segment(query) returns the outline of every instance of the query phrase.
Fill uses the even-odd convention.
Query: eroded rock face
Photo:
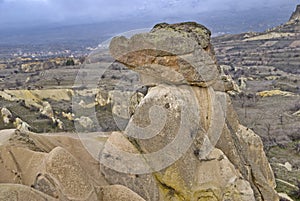
[[[278,196],[274,189],[275,185],[273,173],[262,148],[262,143],[259,137],[250,130],[240,125],[231,104],[230,98],[225,92],[234,89],[221,79],[209,40],[210,32],[204,27],[190,23],[185,23],[170,25],[164,23],[155,26],[153,30],[149,33],[135,35],[128,39],[124,37],[118,37],[113,39],[110,45],[110,52],[118,61],[141,74],[143,84],[150,86],[147,94],[136,108],[124,132],[130,142],[136,147],[143,159],[139,162],[132,160],[145,169],[149,168],[149,172],[143,175],[154,175],[159,191],[160,200],[279,200]],[[110,161],[116,166],[102,169],[109,176],[108,169],[119,169],[117,160],[126,161],[119,152],[115,152],[118,157],[111,152]],[[128,179],[129,173],[123,173],[117,176],[125,183]],[[128,164],[129,172],[143,171]],[[173,162],[165,167],[159,167],[163,163],[167,164],[173,160]],[[185,149],[184,144],[189,143],[189,139],[193,142]],[[156,200],[156,198],[147,196],[145,200]],[[134,184],[126,183],[129,188],[135,188]],[[181,144],[173,144],[180,138]],[[184,111],[188,111],[189,116],[184,116]],[[177,147],[169,150],[169,145]],[[182,154],[178,159],[175,154]],[[180,65],[186,63],[194,65]],[[181,133],[186,139],[180,137]],[[156,160],[152,160],[153,154]],[[186,120],[184,125],[182,119]],[[144,190],[140,193],[145,194]]]
[[[269,163],[265,155],[262,142],[259,136],[258,136],[251,130],[240,125],[238,132],[236,133],[239,139],[240,145],[242,148],[242,154],[245,159],[246,163],[251,170],[251,174],[247,175],[252,177],[252,181],[254,185],[258,190],[262,196],[262,200],[274,200],[278,199],[278,195],[274,194],[274,189],[276,186],[274,175]]]
[[[127,153],[136,154],[140,153],[138,149],[120,132],[113,132],[109,137],[100,158],[104,165],[101,166],[101,171],[108,183],[113,184],[120,184],[126,186],[135,192],[136,192],[146,200],[159,200],[159,193],[156,181],[154,177],[150,174],[132,174],[124,173],[127,169],[126,164],[131,164],[135,167],[141,166],[142,169],[141,163],[137,163],[136,161],[130,161],[130,158],[122,157],[122,155],[118,155],[118,151],[123,151]],[[117,146],[117,150],[113,149]],[[117,160],[117,163],[113,163]],[[117,171],[115,170],[117,165]],[[124,166],[121,164],[125,164]]]
[[[55,201],[58,199],[54,199],[54,198],[42,193],[27,186],[16,184],[0,184],[0,200],[7,201],[23,201],[27,200],[36,201]]]
[[[0,131],[1,136],[0,153],[0,168],[1,172],[0,179],[0,200],[13,200],[17,201],[30,200],[66,200],[87,200],[96,201],[101,200],[105,201],[122,200],[132,200],[141,201],[145,200],[136,193],[124,186],[118,185],[110,186],[106,179],[101,173],[98,161],[91,155],[83,145],[81,140],[71,134],[49,135],[29,133],[25,134],[20,137],[19,131],[9,130]],[[91,137],[83,140],[93,144],[96,147],[98,139]]]

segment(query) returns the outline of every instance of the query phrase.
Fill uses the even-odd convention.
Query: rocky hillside
[[[227,35],[215,38],[213,40],[218,61],[221,65],[224,71],[234,79],[243,93],[237,94],[233,98],[241,120],[243,124],[252,128],[261,136],[267,139],[269,134],[280,143],[298,138],[300,128],[297,122],[299,121],[299,100],[300,88],[299,84],[300,80],[299,70],[300,62],[299,58],[300,44],[300,35],[299,33],[300,25],[296,17],[299,12],[299,5],[289,21],[285,24],[262,33],[247,33],[235,35]]]
[[[297,187],[292,187],[288,184],[281,182],[284,180],[296,186],[300,178],[300,157],[298,148],[300,145],[300,108],[299,104],[300,100],[300,44],[299,23],[300,9],[299,4],[288,22],[279,26],[262,33],[246,33],[235,35],[227,35],[219,37],[213,39],[213,41],[218,61],[228,76],[232,77],[239,86],[240,92],[232,95],[233,104],[238,114],[240,120],[242,124],[254,130],[258,135],[262,137],[264,145],[278,181],[278,190],[286,192],[292,195]],[[286,169],[285,164],[291,165],[291,168]]]
[[[99,93],[93,89],[102,86],[101,82],[94,84],[88,73],[79,74],[79,79],[74,82],[82,87],[74,88],[73,105],[76,133],[37,134],[30,132],[22,122],[17,130],[3,130],[0,134],[0,170],[4,173],[0,177],[0,200],[124,200],[172,201],[195,200],[276,201],[280,199],[275,189],[276,185],[274,176],[263,149],[262,140],[250,129],[241,125],[233,108],[229,95],[225,92],[234,90],[234,83],[221,74],[221,70],[217,64],[210,40],[210,31],[203,26],[195,23],[183,23],[170,25],[163,23],[155,26],[150,33],[136,34],[128,38],[122,36],[114,38],[109,44],[109,51],[114,61],[111,65],[124,66],[136,72],[139,79],[139,85],[135,78],[129,80],[127,76],[117,81],[117,90],[111,89],[112,93]],[[116,100],[111,112],[118,127],[118,131],[106,132],[92,132],[98,121],[95,101],[100,105],[109,103],[112,98]],[[95,69],[107,58],[108,52],[99,51],[89,57],[84,70]],[[3,122],[11,122],[11,116],[7,110],[2,110]],[[105,79],[106,73],[93,71],[94,76],[99,75]],[[46,110],[46,103],[42,103],[40,111]],[[136,86],[137,89],[128,90],[128,86]],[[136,84],[127,85],[130,81]]]

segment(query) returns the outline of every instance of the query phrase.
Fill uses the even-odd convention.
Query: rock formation
[[[300,25],[300,5],[297,5],[296,9],[295,10],[292,14],[288,21],[282,25],[281,25],[270,30],[270,31],[274,31],[281,34],[282,36],[282,33],[288,33],[288,35],[285,35],[289,38],[294,38],[289,36],[296,36],[298,40],[299,35]],[[292,35],[290,34],[293,33]]]
[[[294,11],[289,20],[289,22],[299,22],[300,18],[300,5],[297,5],[295,12]]]
[[[72,134],[56,135],[48,135],[29,133],[22,133],[16,130],[4,130],[0,132],[0,168],[1,172],[0,181],[0,199],[3,200],[81,200],[103,200],[107,201],[122,200],[144,200],[139,196],[124,186],[116,185],[109,185],[104,177],[100,174],[99,163],[89,153],[82,144],[82,142]],[[97,142],[96,138],[91,137],[88,141]]]
[[[128,39],[124,37],[118,37],[113,39],[110,45],[110,50],[115,59],[141,74],[142,80],[145,85],[150,87],[147,94],[137,107],[125,131],[129,141],[134,142],[135,147],[146,159],[148,165],[155,170],[154,178],[158,184],[158,193],[149,193],[128,181],[128,175],[120,174],[110,171],[117,166],[101,168],[109,182],[117,181],[130,188],[135,190],[147,200],[200,200],[204,199],[211,200],[225,200],[229,198],[233,200],[278,200],[278,196],[274,190],[275,184],[273,173],[265,156],[261,139],[250,130],[240,125],[231,105],[229,96],[219,88],[214,89],[213,85],[220,79],[218,66],[215,61],[210,43],[210,33],[206,28],[194,23],[183,23],[174,25],[162,24],[156,25],[150,33],[137,34]],[[154,159],[168,163],[168,154],[172,153],[177,162],[160,170],[158,163],[151,161],[147,154],[158,153]],[[187,149],[183,144],[190,142],[179,135],[192,136],[193,141]],[[165,148],[169,145],[176,146],[176,139],[182,140],[177,150]],[[110,147],[105,154],[116,154]],[[176,153],[186,151],[181,157],[176,158]],[[151,181],[147,189],[156,189]],[[126,164],[126,158],[121,158],[122,162]],[[116,165],[114,159],[108,162]],[[190,108],[183,110],[184,106],[191,106]],[[165,121],[165,125],[160,125],[161,121]],[[156,111],[152,106],[159,107]],[[123,141],[127,139],[118,139]]]
[[[4,123],[7,124],[11,121],[12,115],[12,114],[7,108],[3,107],[1,110],[1,113],[3,120]]]
[[[153,201],[214,200],[223,201],[227,200],[238,201],[279,201],[275,188],[274,175],[265,155],[261,140],[252,130],[240,125],[226,90],[222,85],[221,72],[214,57],[214,53],[210,41],[210,31],[201,25],[194,23],[184,23],[169,25],[164,23],[155,26],[150,33],[136,34],[130,38],[116,37],[110,42],[110,53],[117,60],[140,74],[142,82],[148,89],[145,95],[130,99],[130,119],[125,130],[109,133],[62,134],[50,135],[10,130],[0,131],[0,183],[11,183],[0,186],[1,196],[5,199],[21,200],[21,196],[31,196],[37,200],[120,200]]]

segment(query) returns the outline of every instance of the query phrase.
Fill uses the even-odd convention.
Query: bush
[[[292,191],[292,197],[293,195],[296,199],[300,199],[300,181],[297,182],[297,188],[299,189]]]
[[[300,143],[297,143],[295,146],[294,150],[298,153],[300,153]]]
[[[66,62],[66,66],[74,66],[75,64],[74,60],[72,59],[68,59]]]

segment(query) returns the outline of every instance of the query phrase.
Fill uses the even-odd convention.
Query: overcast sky
[[[297,4],[300,4],[300,0],[129,0],[57,0],[0,0],[0,26],[11,25],[25,25],[43,23],[55,23],[62,22],[79,23],[91,21],[104,21],[124,19],[143,18],[159,18],[190,15],[211,11],[222,10],[240,10],[253,8],[270,7],[279,7],[285,5],[289,5],[293,7]]]

